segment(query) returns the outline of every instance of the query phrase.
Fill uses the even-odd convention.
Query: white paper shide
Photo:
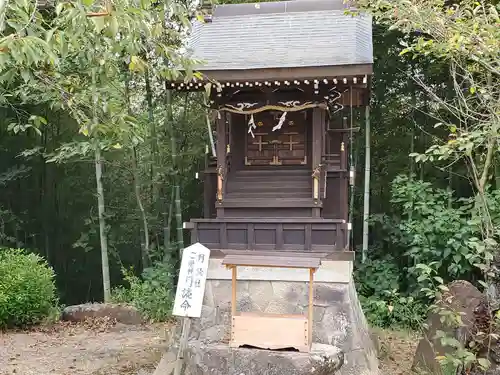
[[[184,317],[199,318],[201,314],[210,255],[210,250],[198,242],[184,249],[182,257],[178,283],[173,311],[173,315]]]

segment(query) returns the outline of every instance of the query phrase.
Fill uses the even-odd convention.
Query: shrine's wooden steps
[[[311,172],[307,169],[288,169],[279,167],[277,168],[261,170],[245,170],[237,171],[233,174],[229,176],[226,196],[228,199],[237,198],[312,198],[312,183]]]
[[[312,199],[312,179],[310,169],[300,168],[274,167],[275,168],[253,170],[249,169],[234,172],[228,178],[225,197],[222,204],[225,210],[225,215],[231,217],[264,217],[287,216],[289,215],[303,217],[311,216],[311,209],[320,205]]]

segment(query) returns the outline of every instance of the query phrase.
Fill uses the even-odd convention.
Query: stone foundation
[[[336,347],[327,345],[313,344],[310,353],[286,352],[249,349],[240,348],[231,350],[226,344],[204,344],[193,340],[186,349],[185,375],[295,375],[334,375],[339,367],[341,367],[344,360],[342,353]]]
[[[315,275],[313,342],[337,347],[345,353],[345,363],[338,373],[342,375],[378,375],[378,361],[367,323],[360,305],[352,277],[352,261],[325,261]],[[308,270],[260,269],[242,267],[238,272],[237,310],[247,312],[251,311],[282,314],[291,313],[307,313],[308,303]],[[192,320],[190,339],[203,344],[228,343],[230,335],[231,299],[231,273],[221,265],[221,260],[211,258],[201,318]]]

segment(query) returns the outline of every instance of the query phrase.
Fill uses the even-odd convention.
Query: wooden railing
[[[212,249],[255,250],[301,251],[324,252],[340,251],[345,250],[347,227],[343,220],[314,218],[218,218],[216,219],[193,219],[185,229],[191,229],[191,237],[192,243],[199,242]]]
[[[348,128],[347,121],[347,117],[343,117],[343,121],[342,128],[327,128],[325,131],[325,140],[323,146],[322,161],[326,166],[326,171],[347,171],[348,167],[347,148],[349,140],[348,137],[348,132],[357,131],[359,128],[354,129]]]

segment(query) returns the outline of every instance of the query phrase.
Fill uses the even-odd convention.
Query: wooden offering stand
[[[289,348],[294,348],[302,352],[310,352],[312,337],[314,282],[314,274],[321,264],[320,258],[302,257],[291,254],[281,255],[273,254],[259,255],[257,251],[251,254],[230,254],[225,256],[222,263],[228,268],[232,270],[232,322],[230,347],[239,347],[244,345],[273,350]],[[307,315],[301,314],[277,314],[237,312],[236,304],[237,282],[237,267],[293,268],[298,269],[309,269],[309,299]]]

